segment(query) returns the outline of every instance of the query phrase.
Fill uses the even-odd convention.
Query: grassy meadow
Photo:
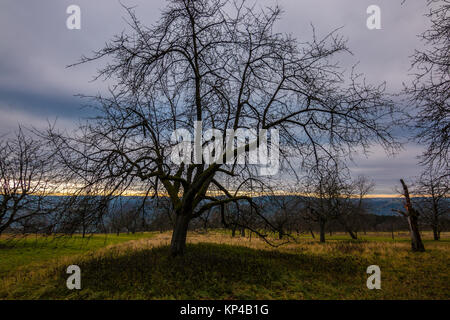
[[[186,256],[173,258],[168,255],[171,233],[147,233],[112,235],[94,235],[84,239],[79,236],[67,237],[55,237],[31,236],[12,240],[5,236],[0,237],[0,299],[450,299],[450,233],[442,234],[442,241],[431,241],[431,234],[424,233],[426,253],[411,253],[408,233],[396,233],[393,241],[390,233],[373,233],[362,235],[360,240],[352,241],[344,234],[333,234],[324,245],[307,235],[299,236],[293,241],[278,247],[272,247],[256,237],[232,237],[227,231],[216,230],[206,233],[189,232]],[[68,290],[66,286],[66,267],[74,263],[81,268],[81,290]],[[366,268],[373,264],[381,266],[381,290],[368,290],[366,286]]]

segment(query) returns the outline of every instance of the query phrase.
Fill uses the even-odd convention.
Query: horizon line
[[[308,195],[300,193],[281,192],[267,193],[254,194],[251,192],[241,192],[248,194],[250,193],[250,197],[273,196],[308,196]],[[386,198],[402,198],[405,196],[398,194],[369,194],[363,197],[367,199]],[[154,195],[151,196],[144,193],[135,193],[129,192],[131,193],[117,194],[113,196],[134,197],[154,197]],[[80,194],[73,193],[73,194],[54,192],[56,193],[50,193],[44,196],[74,196],[78,195],[85,196],[89,194]],[[168,197],[168,194],[164,193],[159,193],[156,197]],[[412,198],[417,197],[430,197],[425,195],[410,195]],[[89,195],[96,196],[106,196],[103,194],[91,194]],[[357,195],[352,196],[355,198],[360,197]],[[0,192],[0,196],[2,195]]]

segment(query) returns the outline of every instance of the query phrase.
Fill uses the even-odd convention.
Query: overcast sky
[[[82,102],[74,94],[94,94],[106,90],[107,84],[90,81],[99,65],[88,64],[74,68],[65,68],[69,64],[76,62],[81,56],[99,48],[114,35],[126,29],[125,13],[119,2],[114,0],[42,0],[36,1],[14,0],[0,0],[0,134],[15,130],[18,124],[40,127],[45,126],[47,120],[53,121],[57,118],[58,126],[70,128],[75,126],[79,118],[86,115],[86,109],[80,109]],[[408,0],[402,5],[400,0],[278,0],[285,13],[278,25],[280,31],[290,33],[300,40],[310,40],[311,24],[315,25],[316,32],[323,35],[338,27],[342,27],[341,34],[346,37],[353,56],[342,61],[347,67],[358,62],[358,70],[364,72],[368,82],[379,83],[386,81],[388,92],[398,92],[402,87],[402,82],[408,81],[409,57],[421,44],[416,36],[427,28],[428,20],[423,16],[426,11],[425,1]],[[391,194],[399,178],[414,177],[418,172],[416,156],[423,150],[420,146],[411,143],[406,145],[406,149],[395,157],[388,157],[380,148],[375,146],[369,158],[355,155],[356,165],[351,165],[354,173],[370,175],[377,183],[376,194]],[[137,7],[138,16],[144,24],[150,25],[158,19],[164,0],[122,0],[124,5]],[[71,3],[81,7],[81,30],[66,29],[66,9]],[[366,11],[369,5],[378,5],[381,10],[381,30],[369,30],[366,25],[368,15]],[[257,4],[263,5],[276,2],[259,0]]]

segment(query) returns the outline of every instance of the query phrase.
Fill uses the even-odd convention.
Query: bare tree
[[[223,210],[221,210],[221,221],[223,226],[228,229],[231,229],[233,238],[236,234],[237,230],[243,238],[245,235],[245,229],[258,233],[258,228],[265,228],[269,226],[269,229],[273,230],[274,226],[269,221],[263,212],[262,208],[264,204],[254,200],[251,205],[237,201],[229,203],[223,206]]]
[[[349,180],[346,185],[342,185],[343,191],[338,201],[341,202],[340,208],[342,209],[338,211],[338,220],[349,234],[352,239],[357,239],[359,229],[365,225],[365,220],[367,217],[368,208],[364,200],[369,193],[373,190],[375,186],[374,181],[363,175],[359,175],[356,179]]]
[[[52,219],[54,226],[54,232],[70,235],[77,233],[81,234],[83,238],[89,233],[94,233],[104,231],[103,218],[107,214],[110,198],[102,196],[101,194],[91,190],[90,192],[82,193],[67,193],[61,196],[56,197],[52,209]]]
[[[358,197],[358,203],[357,208],[361,211],[365,210],[364,209],[364,199],[368,194],[374,190],[375,186],[375,182],[366,176],[362,175],[359,175],[353,182],[353,186],[355,195]]]
[[[419,197],[414,199],[414,202],[420,212],[423,222],[433,229],[434,240],[440,240],[440,235],[442,227],[442,218],[448,217],[450,213],[449,200],[449,177],[444,176],[440,173],[432,169],[428,169],[419,177],[414,189],[414,194]]]
[[[407,219],[409,226],[411,239],[412,251],[425,251],[425,249],[421,237],[419,229],[418,221],[419,217],[419,212],[413,206],[408,188],[406,184],[403,179],[400,179],[401,184],[403,189],[404,203],[405,211],[393,209],[393,211],[399,213]]]
[[[347,227],[342,217],[342,213],[347,206],[344,204],[351,195],[349,187],[345,182],[345,176],[341,173],[339,168],[334,163],[330,166],[325,166],[312,170],[311,175],[306,178],[304,185],[304,189],[306,194],[305,201],[306,210],[303,211],[304,219],[314,222],[319,226],[320,238],[320,242],[325,242],[325,234],[327,226],[333,220],[339,219],[344,228],[355,238],[352,232]]]
[[[418,129],[417,138],[419,142],[425,144],[427,148],[422,158],[422,163],[428,165],[433,164],[445,169],[444,174],[449,176],[450,114],[449,98],[450,94],[450,21],[449,16],[450,4],[449,0],[428,0],[429,12],[426,16],[431,20],[431,27],[419,36],[427,47],[422,51],[416,51],[412,59],[412,67],[415,72],[413,82],[405,90],[413,104],[417,106],[417,112],[414,116],[415,127]]]
[[[107,224],[109,232],[114,232],[118,237],[124,228],[124,223],[122,214],[121,210],[117,207],[113,207],[108,213]]]
[[[208,225],[211,217],[215,209],[213,208],[211,208],[202,215],[197,218],[198,221],[203,229],[203,230],[206,234],[208,231]]]
[[[161,233],[168,230],[172,230],[174,228],[175,220],[175,215],[172,203],[169,198],[165,197],[159,197],[155,198],[152,204],[152,211],[150,227],[157,230],[161,232]]]
[[[9,229],[19,226],[20,224],[28,230],[32,230],[36,232],[47,231],[44,229],[53,227],[47,224],[44,217],[50,215],[51,211],[51,203],[46,196],[55,192],[57,181],[53,171],[51,155],[47,152],[43,143],[31,135],[26,135],[21,128],[14,136],[0,141],[0,234]],[[36,229],[40,225],[44,230]]]
[[[331,166],[319,168],[313,171],[311,176],[307,178],[304,184],[307,197],[302,200],[306,203],[301,211],[302,219],[311,225],[311,222],[318,224],[320,233],[320,241],[325,243],[325,229],[328,228],[331,234],[332,228],[339,230],[342,229],[349,234],[352,239],[358,239],[357,232],[365,217],[366,210],[364,199],[373,188],[374,183],[364,176],[359,176],[354,180],[350,179],[350,174],[343,164],[337,165],[334,162]],[[339,225],[331,225],[336,222]],[[314,236],[311,228],[310,232]]]
[[[274,196],[270,197],[270,201],[276,206],[277,210],[273,214],[272,223],[278,233],[279,240],[283,239],[285,235],[290,233],[290,229],[292,228],[297,216],[299,215],[299,204],[298,199],[291,196]]]
[[[270,228],[270,223],[259,212],[251,197],[242,191],[260,192],[269,181],[262,177],[257,167],[238,163],[237,153],[255,147],[249,143],[239,149],[230,143],[226,155],[214,146],[215,162],[211,165],[202,160],[202,152],[195,147],[188,156],[201,161],[174,163],[171,159],[172,152],[178,144],[171,139],[175,129],[185,129],[189,132],[199,132],[199,121],[203,128],[215,129],[223,133],[227,130],[279,130],[283,168],[289,169],[288,156],[293,156],[307,166],[336,154],[345,155],[359,147],[365,150],[375,141],[387,148],[395,147],[395,141],[391,133],[394,104],[383,95],[384,85],[375,86],[366,84],[356,72],[349,75],[333,61],[336,54],[348,52],[345,41],[334,31],[322,38],[313,35],[312,40],[299,42],[288,35],[277,33],[273,28],[282,13],[279,7],[260,9],[243,1],[213,0],[171,0],[163,11],[161,19],[153,27],[145,27],[137,18],[134,11],[129,9],[131,33],[122,33],[90,57],[83,57],[79,63],[88,63],[107,58],[107,66],[101,69],[97,77],[111,79],[116,82],[108,97],[103,96],[91,97],[100,117],[88,122],[78,134],[68,135],[49,129],[50,136],[66,163],[75,171],[84,169],[75,165],[78,157],[87,157],[92,166],[88,170],[99,175],[98,182],[108,188],[110,193],[119,193],[132,187],[154,194],[165,193],[171,200],[176,217],[171,246],[172,255],[183,254],[189,222],[214,207],[223,208],[225,204],[238,201],[246,201]],[[232,184],[228,187],[223,183],[226,177],[232,177]],[[205,139],[203,146],[211,145],[213,138]],[[213,141],[226,142],[224,134]]]
[[[91,160],[86,157],[78,157],[68,165],[69,158],[54,156],[53,171],[59,172],[59,179],[64,182],[60,189],[61,197],[55,202],[53,218],[59,232],[66,234],[81,233],[84,238],[88,232],[92,233],[104,229],[103,222],[103,218],[108,212],[110,203],[115,195],[105,192],[103,184],[97,183],[98,178],[98,174],[95,170],[91,171]],[[86,152],[86,147],[83,146],[82,152]],[[56,148],[57,153],[63,151]]]

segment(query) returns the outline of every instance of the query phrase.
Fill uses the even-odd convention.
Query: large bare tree
[[[417,132],[417,138],[420,143],[426,145],[426,149],[422,157],[422,162],[426,165],[438,166],[443,170],[441,174],[449,175],[450,118],[450,108],[449,104],[450,92],[450,20],[449,16],[450,6],[450,0],[427,0],[429,11],[426,16],[430,19],[431,27],[419,36],[425,45],[425,49],[416,51],[412,58],[412,68],[414,72],[414,81],[405,89],[412,103],[417,106],[414,116],[414,121]]]
[[[79,158],[89,158],[90,166],[87,170],[98,177],[97,181],[116,194],[135,187],[147,194],[167,193],[177,217],[170,247],[173,255],[183,254],[189,222],[214,207],[224,208],[225,204],[238,201],[247,201],[254,209],[255,215],[260,215],[247,191],[260,192],[269,181],[261,176],[258,167],[239,163],[235,147],[231,147],[231,161],[215,147],[216,162],[210,164],[201,161],[201,154],[196,147],[192,152],[194,158],[200,158],[200,163],[183,162],[178,164],[171,161],[171,154],[177,144],[171,138],[175,129],[186,129],[192,133],[199,129],[198,122],[205,128],[223,132],[214,141],[225,140],[225,130],[278,130],[281,144],[282,168],[291,169],[286,160],[295,158],[304,165],[310,165],[337,155],[345,155],[359,148],[366,149],[374,142],[380,143],[387,149],[396,145],[391,133],[394,104],[385,97],[383,84],[374,86],[366,83],[356,72],[349,74],[336,63],[335,55],[348,53],[346,42],[334,31],[320,38],[313,33],[310,41],[298,41],[289,35],[276,32],[275,25],[281,14],[279,7],[261,9],[245,1],[211,0],[169,0],[158,23],[148,27],[141,23],[134,10],[128,8],[130,32],[120,34],[91,56],[82,58],[79,63],[91,63],[104,58],[105,65],[96,77],[109,79],[115,83],[108,95],[92,97],[99,116],[85,125],[78,133],[68,135],[50,129],[50,135],[62,159],[73,171],[86,170],[77,164]],[[203,140],[204,146],[211,146],[212,137]],[[226,177],[231,177],[231,184],[225,185]],[[261,221],[269,222],[260,214]],[[253,147],[248,145],[242,151]]]

